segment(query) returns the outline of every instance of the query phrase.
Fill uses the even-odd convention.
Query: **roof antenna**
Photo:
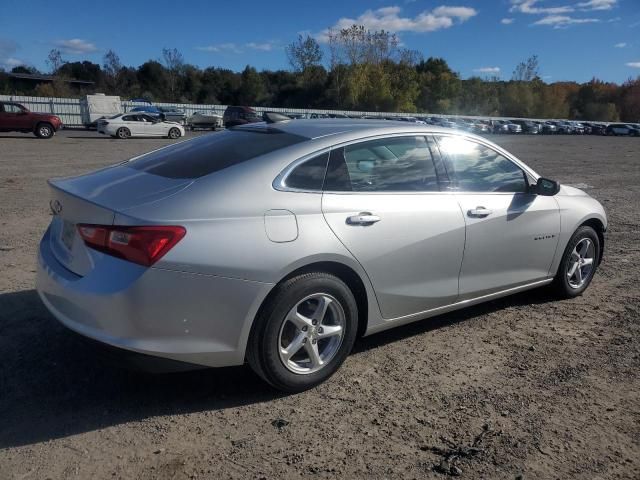
[[[263,120],[268,124],[271,124],[286,121],[291,120],[291,117],[288,116],[277,112],[264,112],[262,116]]]

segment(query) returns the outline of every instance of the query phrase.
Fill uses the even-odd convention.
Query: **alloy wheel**
[[[345,333],[346,317],[340,302],[330,295],[323,293],[317,293],[308,296],[301,300],[290,310],[282,324],[278,337],[278,350],[280,359],[285,367],[292,372],[299,374],[309,374],[319,371],[331,361],[340,348]]]
[[[583,238],[577,243],[572,252],[568,262],[566,272],[568,283],[572,288],[577,289],[583,286],[589,279],[593,271],[595,256],[595,246],[591,239],[587,238]]]

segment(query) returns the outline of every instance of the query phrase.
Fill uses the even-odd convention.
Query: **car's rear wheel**
[[[357,304],[349,287],[337,277],[327,273],[315,272],[294,277],[282,283],[263,307],[254,324],[247,348],[247,359],[254,371],[274,387],[284,391],[297,392],[310,388],[326,380],[339,368],[350,352],[355,341],[358,323]]]
[[[126,139],[130,138],[131,134],[131,133],[129,129],[125,127],[120,127],[116,132],[116,137],[120,139]]]
[[[592,227],[586,226],[579,227],[569,241],[565,250],[554,281],[552,285],[556,294],[562,298],[572,298],[581,295],[586,289],[590,283],[596,271],[599,262],[600,254],[600,241],[598,235]]]
[[[180,130],[177,128],[171,128],[168,133],[168,137],[171,139],[175,139],[180,138],[181,134]]]
[[[34,132],[37,137],[46,139],[51,138],[55,134],[55,130],[51,124],[47,123],[39,123],[36,127],[35,132]]]

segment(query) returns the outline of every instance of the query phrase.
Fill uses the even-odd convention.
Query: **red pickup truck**
[[[43,138],[52,138],[56,131],[62,128],[63,124],[60,118],[51,114],[37,113],[31,112],[19,103],[0,101],[0,132],[16,131],[25,133],[32,132],[38,137]]]

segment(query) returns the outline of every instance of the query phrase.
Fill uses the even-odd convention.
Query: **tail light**
[[[159,260],[181,240],[186,235],[186,228],[179,226],[137,226],[133,227],[80,224],[78,228],[79,233],[86,245],[107,254],[114,256],[145,266],[151,266]]]

